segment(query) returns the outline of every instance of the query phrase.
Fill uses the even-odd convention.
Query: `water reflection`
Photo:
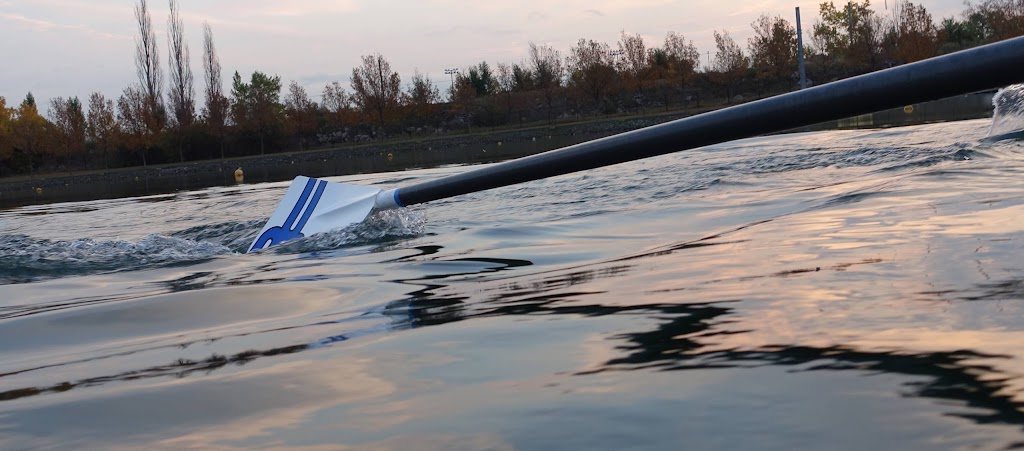
[[[667,371],[719,368],[743,368],[767,365],[802,367],[791,370],[799,372],[832,371],[855,371],[868,374],[896,374],[910,376],[927,376],[927,382],[907,382],[905,395],[961,403],[966,406],[983,409],[989,413],[946,413],[982,424],[1000,423],[1024,426],[1024,403],[1014,399],[1008,379],[1014,378],[990,365],[974,363],[982,359],[1008,359],[1012,356],[984,354],[969,350],[918,353],[865,351],[845,346],[820,347],[771,345],[751,350],[732,349],[704,351],[706,339],[715,335],[706,333],[707,325],[700,323],[709,319],[698,314],[674,318],[655,331],[626,334],[617,337],[630,343],[620,347],[628,355],[610,360],[603,367],[578,374],[591,374],[607,371],[633,371],[641,369]],[[709,309],[701,313],[713,313]]]
[[[971,288],[962,290],[954,289],[935,291],[925,291],[918,293],[927,299],[945,302],[952,300],[975,301],[993,301],[1016,300],[1024,300],[1024,280],[1018,279],[1005,280],[978,284]]]
[[[636,268],[612,263],[547,275],[533,281],[505,283],[497,290],[484,290],[484,299],[460,290],[447,291],[470,278],[530,266],[532,262],[514,259],[464,258],[432,261],[431,273],[394,282],[420,287],[372,313],[388,318],[385,325],[330,334],[307,343],[248,350],[226,355],[215,354],[201,360],[179,359],[170,363],[38,387],[15,388],[0,392],[0,402],[47,394],[53,395],[83,388],[155,378],[183,378],[208,375],[224,369],[246,365],[259,359],[280,357],[342,343],[365,334],[489,318],[539,316],[645,318],[656,321],[656,327],[606,336],[618,354],[595,366],[577,369],[573,374],[583,376],[619,372],[652,371],[674,371],[771,366],[788,367],[797,372],[856,372],[866,374],[890,374],[925,377],[905,384],[905,396],[947,401],[979,409],[968,413],[950,411],[946,414],[977,423],[1024,425],[1024,403],[1013,399],[1015,376],[983,362],[1005,360],[1012,357],[962,349],[926,352],[868,350],[852,345],[813,346],[797,344],[763,344],[752,346],[724,346],[728,337],[755,332],[758,324],[740,321],[735,310],[744,300],[705,302],[693,299],[678,303],[622,304],[608,302],[607,292],[586,288],[599,280],[620,278]],[[974,286],[956,298],[968,300],[1021,298],[1022,280],[1011,280]],[[419,257],[438,255],[440,247],[415,248],[416,253],[388,261],[424,264]],[[176,289],[201,289],[190,285],[209,276],[199,271],[169,283]],[[277,330],[343,325],[345,321],[321,321]],[[865,262],[853,262],[826,268],[837,272]],[[773,273],[773,277],[798,276],[806,272],[798,271],[785,274]],[[672,249],[688,249],[674,244]],[[257,335],[268,331],[248,332]]]
[[[545,293],[627,274],[631,268],[619,266],[599,269],[578,270],[562,275],[547,277],[530,285],[511,284],[504,287],[503,293],[472,305],[467,305],[464,298],[426,296],[427,288],[404,306],[418,325],[438,325],[475,318],[516,316],[559,315],[574,317],[639,316],[660,320],[655,329],[613,335],[610,340],[626,342],[615,347],[621,354],[595,367],[576,371],[576,375],[583,376],[622,371],[668,371],[714,369],[738,369],[771,366],[793,367],[792,372],[853,371],[864,374],[886,374],[924,377],[924,381],[906,382],[904,396],[940,400],[978,409],[968,413],[951,410],[946,414],[981,424],[1024,425],[1024,403],[1016,398],[1020,377],[983,361],[1009,361],[1014,356],[985,353],[966,349],[924,352],[901,350],[882,351],[845,345],[813,346],[790,344],[764,344],[747,348],[723,346],[727,336],[755,332],[756,324],[738,321],[731,306],[743,300],[627,305],[588,303],[587,298],[596,298],[600,292],[575,290]],[[966,300],[1020,298],[1024,284],[1020,279],[997,283],[976,285],[969,291],[983,294],[960,297]],[[826,270],[842,272],[854,266],[882,262],[869,260],[832,265]],[[821,271],[816,268],[812,270],[782,272],[760,277],[784,277]]]

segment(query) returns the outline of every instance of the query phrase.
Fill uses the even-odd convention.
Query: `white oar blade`
[[[262,249],[289,240],[348,226],[363,221],[374,208],[376,195],[382,191],[377,188],[331,182],[302,176],[298,176],[293,181],[278,207],[269,219],[247,252]]]

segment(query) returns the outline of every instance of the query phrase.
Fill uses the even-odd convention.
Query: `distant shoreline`
[[[247,182],[264,182],[288,180],[298,175],[323,176],[395,171],[450,164],[464,164],[505,159],[527,155],[532,152],[518,153],[488,154],[485,161],[476,154],[471,162],[466,159],[467,149],[494,145],[498,143],[513,144],[557,137],[569,142],[574,137],[598,138],[654,125],[724,107],[715,106],[702,108],[603,118],[579,122],[547,124],[525,128],[493,130],[479,129],[475,133],[412,138],[351,146],[182,163],[77,172],[68,174],[50,173],[34,177],[20,176],[0,179],[0,209],[65,201],[77,201],[174,192],[181,190],[234,184],[233,175],[236,168],[242,168]],[[874,128],[991,117],[991,92],[954,97],[918,105],[914,108],[899,108],[808,127],[802,130],[822,130],[842,128]],[[366,165],[367,162],[378,162],[386,160],[387,164]],[[91,189],[103,185],[101,190]]]
[[[397,159],[406,153],[427,151],[437,155],[440,161],[444,161],[444,153],[452,149],[498,143],[518,143],[552,136],[599,135],[610,135],[658,124],[694,114],[694,109],[642,116],[626,116],[590,121],[536,126],[527,128],[492,131],[485,130],[469,134],[434,136],[352,146],[192,162],[102,170],[80,171],[68,174],[50,173],[33,177],[21,176],[0,179],[0,208],[10,208],[22,205],[40,204],[70,200],[67,196],[51,196],[49,192],[55,188],[65,190],[97,184],[133,183],[138,181],[191,176],[230,180],[236,168],[242,168],[245,174],[252,174],[264,168],[279,168],[306,163],[323,162],[340,159],[386,157],[389,153]],[[273,178],[286,180],[300,174],[297,167],[295,173]],[[451,160],[439,164],[452,164],[465,162],[453,155]],[[411,169],[398,165],[388,170]]]

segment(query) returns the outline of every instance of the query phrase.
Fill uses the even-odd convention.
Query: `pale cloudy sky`
[[[444,68],[463,68],[484,60],[490,63],[523,61],[530,41],[551,45],[565,54],[580,37],[615,44],[621,31],[642,34],[648,47],[659,46],[668,30],[680,33],[695,43],[704,55],[713,48],[712,30],[728,30],[743,48],[751,33],[750,23],[763,13],[793,19],[795,6],[801,6],[805,40],[818,16],[818,2],[801,0],[488,0],[179,0],[196,77],[197,98],[202,93],[202,22],[210,22],[227,86],[234,71],[239,71],[246,80],[253,70],[279,75],[286,86],[291,79],[303,85],[314,100],[319,100],[324,85],[335,80],[347,86],[352,68],[360,62],[360,55],[380,52],[407,81],[415,69],[429,75],[444,92],[449,83]],[[138,0],[0,0],[0,96],[6,97],[9,105],[19,103],[31,90],[45,112],[50,98],[58,96],[85,98],[96,90],[115,100],[126,86],[137,81],[133,60],[136,25],[132,9]],[[167,56],[166,37],[168,6],[166,0],[148,0],[165,70]],[[936,20],[957,15],[963,10],[963,0],[921,0]],[[884,15],[887,0],[880,0],[872,7]]]

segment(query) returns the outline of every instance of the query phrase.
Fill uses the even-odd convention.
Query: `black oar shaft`
[[[1000,42],[769,98],[579,144],[397,189],[397,200],[403,205],[411,205],[504,186],[745,138],[961,94],[996,88],[1024,81],[1024,36]]]

